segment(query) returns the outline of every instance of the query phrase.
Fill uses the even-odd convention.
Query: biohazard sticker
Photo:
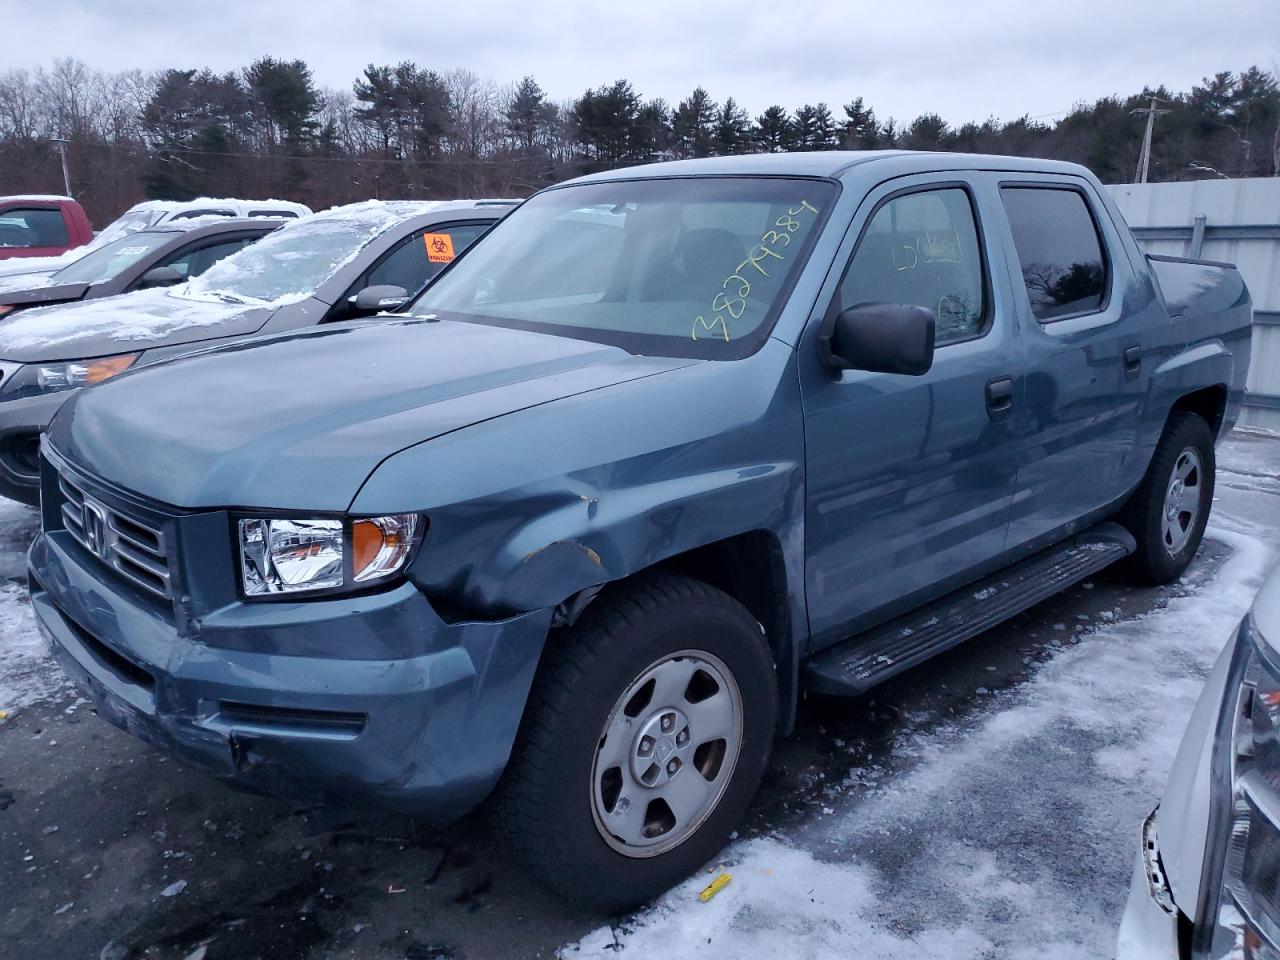
[[[427,233],[423,236],[429,262],[447,263],[452,261],[455,257],[451,235],[444,233]]]

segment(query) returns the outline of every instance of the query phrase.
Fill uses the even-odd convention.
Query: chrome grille
[[[64,499],[61,510],[64,527],[87,551],[97,557],[126,579],[156,596],[167,599],[172,596],[167,548],[162,531],[125,514],[90,496],[74,481],[63,472],[58,477],[60,491]]]

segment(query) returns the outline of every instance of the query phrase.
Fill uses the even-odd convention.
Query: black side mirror
[[[140,289],[175,285],[184,281],[186,277],[175,268],[171,266],[159,266],[153,268],[142,275],[139,284]]]
[[[829,361],[839,369],[852,369],[919,376],[927,373],[933,363],[937,317],[931,309],[912,305],[872,303],[858,305],[845,310],[836,317],[828,342]]]
[[[410,299],[406,289],[393,285],[369,285],[348,299],[348,303],[359,313],[372,313],[397,309],[405,305]]]

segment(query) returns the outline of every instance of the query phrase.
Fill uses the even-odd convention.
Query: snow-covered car
[[[200,198],[192,201],[145,201],[134,205],[101,230],[96,232],[86,244],[56,256],[30,257],[0,264],[0,277],[25,274],[47,275],[81,258],[92,251],[136,232],[171,223],[211,217],[284,220],[300,218],[312,214],[311,209],[303,204],[280,200],[245,200],[233,198]]]
[[[334,208],[287,224],[265,239],[231,256],[179,287],[140,290],[108,299],[24,310],[0,323],[0,495],[33,504],[37,501],[39,435],[71,390],[104,380],[130,367],[241,338],[366,316],[404,306],[456,257],[517,203],[511,200],[372,201]],[[239,221],[263,229],[271,222]]]
[[[1264,584],[1251,609],[1213,667],[1175,757],[1163,799],[1142,825],[1140,848],[1118,942],[1117,960],[1180,960],[1184,958],[1271,960],[1280,956],[1280,571],[1278,567]]]
[[[100,299],[151,287],[173,285],[197,277],[214,264],[279,227],[280,221],[236,219],[215,217],[178,221],[136,232],[99,247],[50,274],[22,274],[0,278],[0,321],[24,310],[77,301]]]

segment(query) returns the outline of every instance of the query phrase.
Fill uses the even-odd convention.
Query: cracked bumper
[[[1118,937],[1116,960],[1179,960],[1181,955],[1179,940],[1179,913],[1165,877],[1160,857],[1157,830],[1157,807],[1143,824],[1139,850]]]

